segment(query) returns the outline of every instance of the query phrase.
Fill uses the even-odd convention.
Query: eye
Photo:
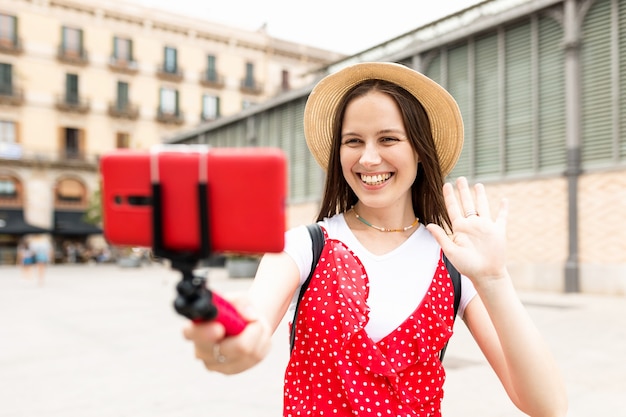
[[[351,146],[355,146],[363,142],[360,139],[356,138],[347,138],[343,140],[343,145]]]
[[[386,144],[392,144],[400,141],[400,139],[395,137],[383,137],[379,140],[383,143]]]

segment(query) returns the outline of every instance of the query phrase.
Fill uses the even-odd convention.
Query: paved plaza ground
[[[277,417],[281,415],[283,371],[288,357],[287,324],[281,326],[275,337],[274,348],[268,358],[247,373],[230,377],[207,372],[194,357],[192,346],[181,337],[185,319],[177,315],[171,306],[180,273],[158,264],[122,269],[115,265],[53,265],[47,269],[45,283],[39,287],[32,271],[29,278],[24,278],[18,267],[0,266],[0,417]],[[570,417],[587,417],[603,415],[626,417],[623,399],[626,392],[626,298],[575,294],[520,293],[521,298],[554,352],[567,382],[570,398]],[[445,386],[444,417],[523,417],[511,404],[460,320],[446,355],[448,378]],[[221,268],[211,268],[208,275],[211,287],[223,293],[245,291],[251,279],[231,279]]]

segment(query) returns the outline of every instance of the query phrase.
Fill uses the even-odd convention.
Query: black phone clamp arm
[[[180,314],[194,321],[204,321],[214,319],[217,315],[217,308],[213,302],[213,294],[206,286],[206,278],[197,274],[195,270],[200,260],[210,257],[209,224],[208,187],[206,182],[198,182],[198,201],[200,248],[196,251],[181,252],[167,249],[164,244],[163,229],[163,221],[162,192],[161,185],[157,182],[152,183],[152,215],[153,245],[152,249],[155,256],[170,259],[172,269],[180,271],[182,275],[181,281],[176,286],[177,296],[174,302],[174,308]]]

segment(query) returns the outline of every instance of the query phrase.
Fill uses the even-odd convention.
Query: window
[[[13,45],[17,44],[17,17],[3,14],[0,14],[0,43],[4,44]]]
[[[164,63],[163,68],[165,72],[175,74],[177,73],[177,49],[170,47],[165,47],[164,52]]]
[[[252,63],[246,63],[245,73],[244,86],[244,87],[249,88],[254,88],[255,86],[254,71],[254,64]]]
[[[288,70],[282,70],[281,87],[282,91],[286,91],[290,90],[290,75]]]
[[[174,89],[165,87],[160,89],[160,105],[159,109],[161,113],[166,114],[172,114],[176,115],[179,113],[178,102],[178,91]]]
[[[22,155],[22,147],[18,144],[17,129],[17,123],[10,121],[4,121],[0,120],[0,157],[11,159],[19,159]]]
[[[17,143],[16,126],[14,122],[10,121],[0,121],[0,147],[4,144],[11,145]]]
[[[127,108],[129,104],[129,87],[127,82],[118,81],[117,86],[117,95],[116,106],[118,110],[123,110]]]
[[[224,82],[223,78],[219,73],[217,69],[216,61],[216,57],[213,55],[207,55],[207,61],[206,68],[204,68],[200,75],[200,83],[206,87],[215,88],[224,88]]]
[[[68,27],[62,27],[62,49],[63,53],[67,55],[82,56],[83,48],[83,34],[81,29],[77,29]]]
[[[113,42],[113,56],[116,61],[129,62],[133,62],[133,47],[132,40],[118,37],[114,37]]]
[[[72,206],[81,205],[86,202],[86,188],[80,181],[73,179],[63,179],[57,183],[56,192],[56,206]]]
[[[133,105],[130,101],[129,94],[129,83],[122,81],[117,81],[116,86],[116,98],[109,106],[108,114],[115,118],[121,118],[131,120],[136,120],[139,116],[139,108],[137,105]]]
[[[63,156],[68,159],[81,159],[83,156],[83,151],[84,147],[83,140],[83,132],[81,129],[71,128],[62,128],[61,148],[64,154]]]
[[[117,132],[116,135],[116,148],[129,148],[130,146],[130,134],[125,132]]]
[[[12,95],[13,93],[12,68],[12,64],[0,63],[0,95]]]
[[[66,103],[73,104],[79,104],[79,96],[78,79],[78,75],[74,74],[69,74],[69,72],[66,76],[66,80],[65,99]]]
[[[219,97],[211,95],[204,94],[202,98],[202,113],[201,117],[203,121],[211,120],[215,120],[220,116],[219,101]]]
[[[212,55],[208,55],[207,60],[207,70],[206,77],[207,81],[216,82],[218,81],[218,78],[216,66],[216,57]]]
[[[0,202],[5,203],[9,203],[13,201],[18,200],[19,196],[17,180],[11,177],[7,176],[0,176]]]

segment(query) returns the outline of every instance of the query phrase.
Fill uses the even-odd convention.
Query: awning
[[[53,232],[55,235],[78,236],[84,236],[94,234],[102,234],[102,229],[92,224],[88,223],[83,220],[85,213],[84,211],[68,211],[54,210],[54,228]]]
[[[31,225],[25,221],[24,216],[23,209],[2,208],[0,211],[0,234],[21,235],[32,234],[47,233],[51,230]]]

